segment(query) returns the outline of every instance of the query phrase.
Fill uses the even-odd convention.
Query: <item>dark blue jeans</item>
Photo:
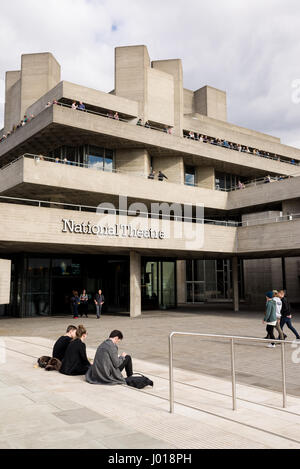
[[[297,331],[292,325],[291,318],[285,317],[281,317],[280,322],[280,326],[282,330],[285,323],[289,329],[294,333],[297,339],[300,339],[300,337]]]

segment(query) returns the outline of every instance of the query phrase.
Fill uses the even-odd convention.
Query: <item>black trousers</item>
[[[87,318],[88,308],[88,302],[82,302],[79,306],[79,312],[81,316],[81,318],[84,314]]]
[[[133,372],[132,359],[130,355],[126,355],[124,360],[122,364],[120,365],[119,370],[121,371],[125,368],[126,373],[127,377],[132,376],[133,374]]]
[[[274,328],[275,326],[267,324],[266,328],[267,332],[267,338],[274,339],[275,339],[274,332]]]

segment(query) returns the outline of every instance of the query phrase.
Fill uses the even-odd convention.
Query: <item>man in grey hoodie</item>
[[[85,375],[86,381],[91,384],[107,384],[111,385],[120,384],[126,384],[126,381],[121,372],[124,368],[128,377],[133,374],[132,367],[132,360],[130,355],[127,355],[124,351],[119,357],[118,352],[118,343],[123,339],[123,335],[121,331],[115,330],[110,333],[109,338],[104,341],[98,348],[96,352],[93,364]]]

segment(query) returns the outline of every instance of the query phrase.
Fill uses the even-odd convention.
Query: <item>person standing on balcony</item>
[[[80,101],[78,106],[77,109],[80,110],[84,111],[85,110],[85,106],[82,101]]]
[[[164,177],[166,179],[168,179],[166,175],[164,175],[160,170],[158,174],[158,179],[159,181],[163,181]]]
[[[153,180],[155,176],[155,172],[152,168],[148,176],[148,179],[152,179]]]

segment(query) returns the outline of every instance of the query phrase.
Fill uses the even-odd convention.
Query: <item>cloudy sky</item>
[[[184,87],[195,90],[207,84],[227,91],[228,118],[230,122],[281,137],[283,143],[300,147],[300,2],[296,0],[208,0],[25,0],[1,1],[0,34],[0,130],[3,123],[4,81],[5,71],[20,69],[20,54],[51,51],[62,66],[62,79],[109,92],[114,86],[114,46],[146,44],[152,60],[181,58],[183,62]]]

